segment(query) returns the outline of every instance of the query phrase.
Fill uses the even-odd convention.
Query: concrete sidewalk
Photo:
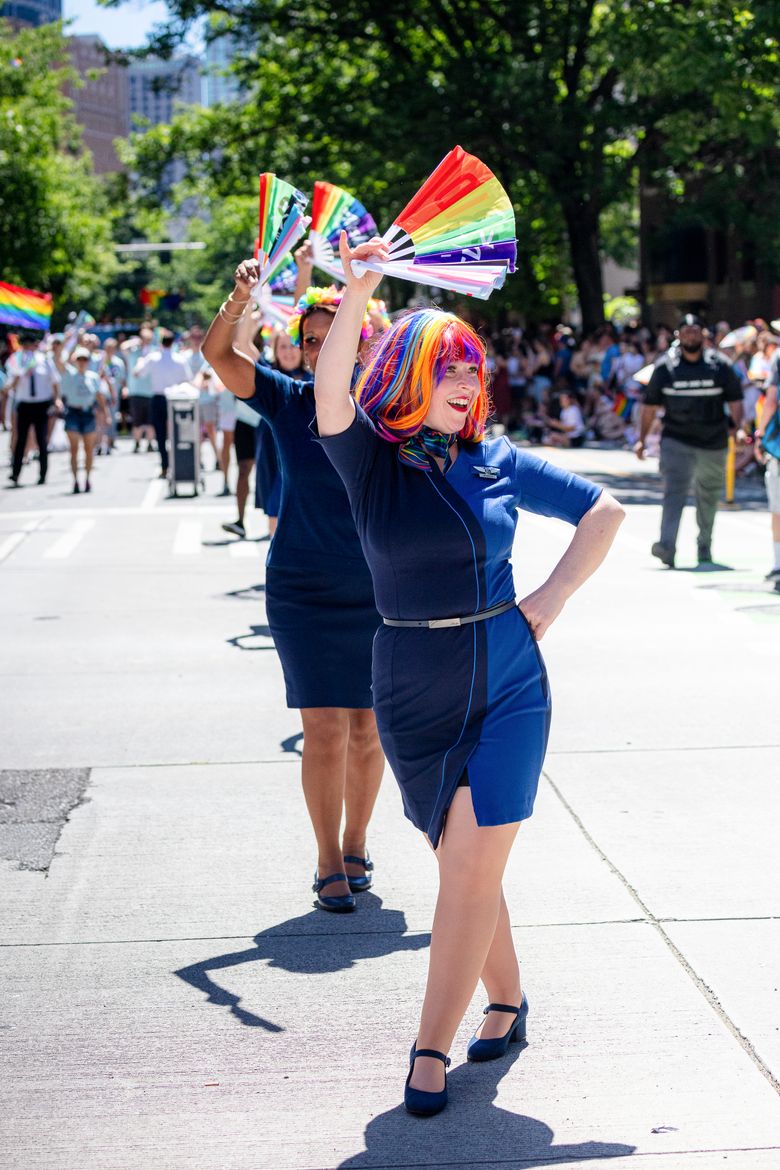
[[[450,1107],[434,1120],[411,1119],[400,1102],[424,982],[435,889],[434,862],[402,812],[392,775],[386,777],[370,839],[377,881],[353,917],[328,916],[312,907],[313,844],[300,793],[298,717],[287,710],[263,612],[263,542],[241,553],[219,531],[233,506],[208,499],[149,503],[136,459],[122,451],[101,467],[90,508],[79,512],[53,494],[5,493],[0,506],[0,547],[17,531],[25,534],[0,565],[5,602],[3,767],[0,777],[0,960],[3,976],[0,1161],[7,1170],[313,1170],[432,1167],[658,1166],[660,1170],[776,1170],[780,1163],[780,864],[778,860],[780,599],[762,583],[769,546],[768,516],[750,508],[718,515],[714,550],[729,569],[667,573],[647,555],[658,524],[656,482],[625,453],[581,451],[554,456],[615,486],[633,503],[609,564],[570,605],[543,644],[555,696],[553,733],[535,816],[522,829],[505,885],[530,1004],[527,1046],[504,1061],[471,1067],[464,1052],[485,1000],[478,992],[451,1052]],[[565,525],[523,516],[515,554],[519,591],[526,594],[541,581],[571,533]],[[50,550],[87,518],[95,521],[62,558]],[[679,562],[694,564],[695,533],[687,515]]]

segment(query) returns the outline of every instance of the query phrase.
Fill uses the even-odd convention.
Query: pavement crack
[[[545,779],[588,843],[623,886],[627,892],[640,908],[649,925],[657,932],[667,947],[728,1030],[755,1066],[780,1095],[780,1082],[756,1051],[753,1045],[740,1031],[728,1015],[713,991],[698,974],[664,928],[664,919],[657,918],[635,888],[601,848],[580,817],[547,772],[543,771]]]

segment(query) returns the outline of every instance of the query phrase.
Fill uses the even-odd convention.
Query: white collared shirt
[[[136,377],[145,373],[149,375],[153,395],[163,395],[167,389],[186,381],[191,381],[192,375],[186,359],[179,355],[172,353],[170,348],[164,348],[148,354],[137,362],[134,371]]]
[[[11,355],[7,363],[7,372],[13,378],[17,378],[14,393],[14,400],[17,405],[21,402],[40,402],[53,401],[60,380],[59,374],[50,356],[40,351],[27,351],[21,350]]]

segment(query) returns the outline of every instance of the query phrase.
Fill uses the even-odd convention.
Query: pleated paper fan
[[[449,152],[382,237],[390,251],[386,262],[353,262],[354,275],[360,275],[367,269],[485,299],[505,282],[507,273],[515,271],[516,257],[515,218],[511,200],[491,170],[478,159],[457,146]]]
[[[371,239],[377,232],[376,223],[361,203],[348,192],[330,183],[318,180],[315,184],[311,212],[310,238],[312,245],[314,262],[316,266],[338,280],[344,282],[344,272],[338,253],[339,236],[343,229],[347,232],[350,248]]]
[[[272,173],[262,173],[259,180],[259,207],[258,258],[261,262],[260,282],[265,283],[283,257],[292,250],[305,233],[308,223],[304,213],[308,200],[304,194]]]
[[[267,282],[272,292],[281,296],[290,296],[294,294],[298,278],[298,268],[290,253],[286,253],[280,257],[275,267],[271,269]]]
[[[259,309],[263,315],[263,319],[273,325],[285,328],[294,312],[295,305],[293,296],[273,295],[269,285],[260,286],[257,302]]]

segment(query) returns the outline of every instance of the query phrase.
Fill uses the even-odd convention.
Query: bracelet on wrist
[[[232,315],[227,311],[225,303],[223,303],[218,311],[218,315],[225,321],[233,325],[235,325],[243,319],[244,314]]]

